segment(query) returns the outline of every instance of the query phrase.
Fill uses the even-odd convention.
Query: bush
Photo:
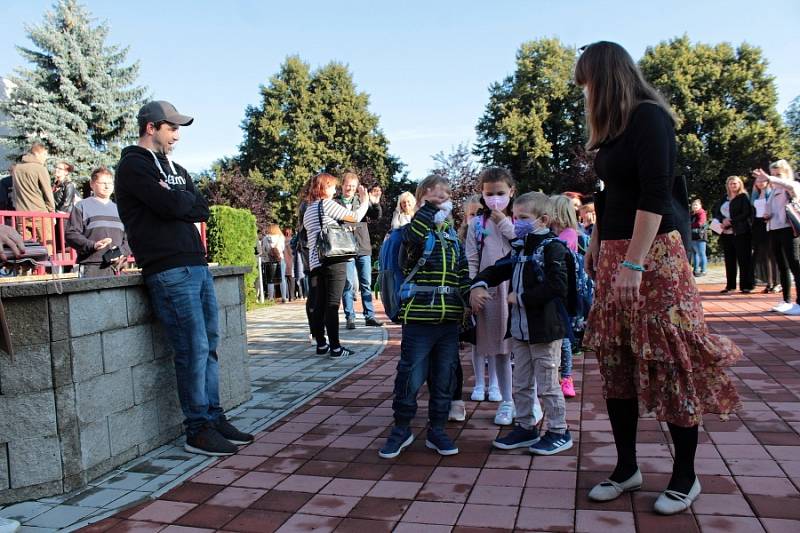
[[[246,302],[249,309],[256,303],[257,296],[255,286],[258,275],[257,268],[257,259],[254,252],[257,239],[256,220],[254,215],[247,210],[218,205],[210,207],[210,216],[207,228],[207,242],[211,261],[227,266],[251,266],[251,271],[245,275]]]

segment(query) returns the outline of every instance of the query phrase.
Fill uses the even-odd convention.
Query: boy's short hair
[[[420,181],[416,190],[415,198],[416,196],[417,205],[421,205],[422,199],[428,191],[440,185],[445,186],[449,191],[450,187],[448,179],[443,176],[432,174]]]
[[[552,216],[552,201],[546,194],[537,191],[523,194],[515,198],[514,207],[520,209],[540,217],[545,215]]]

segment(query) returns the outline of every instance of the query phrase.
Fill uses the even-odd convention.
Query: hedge
[[[216,205],[210,208],[210,216],[207,227],[207,240],[210,260],[221,265],[232,266],[251,266],[251,271],[245,277],[246,302],[249,309],[256,303],[257,297],[255,286],[258,275],[257,268],[257,258],[254,252],[257,240],[256,217],[248,210]]]

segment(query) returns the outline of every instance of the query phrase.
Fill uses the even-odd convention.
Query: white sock
[[[510,354],[499,354],[492,358],[495,359],[495,364],[497,380],[501,393],[503,401],[513,401],[512,390],[512,371]]]
[[[498,380],[496,362],[496,356],[488,356],[487,358],[488,362],[489,388],[498,388]]]
[[[485,387],[485,383],[484,370],[486,358],[482,355],[478,355],[477,351],[474,347],[472,353],[472,357],[473,369],[475,380],[475,388],[481,388]]]

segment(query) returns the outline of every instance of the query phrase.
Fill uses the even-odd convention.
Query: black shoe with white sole
[[[226,439],[220,433],[213,425],[207,424],[197,433],[186,438],[185,450],[191,453],[213,456],[229,456],[235,454],[238,450],[237,446]]]
[[[254,440],[254,436],[239,430],[228,421],[223,414],[215,423],[215,429],[226,439],[232,443],[238,445],[246,445],[252,443]]]
[[[354,351],[343,347],[336,349],[330,349],[328,356],[333,359],[337,359],[349,356],[354,354]]]

